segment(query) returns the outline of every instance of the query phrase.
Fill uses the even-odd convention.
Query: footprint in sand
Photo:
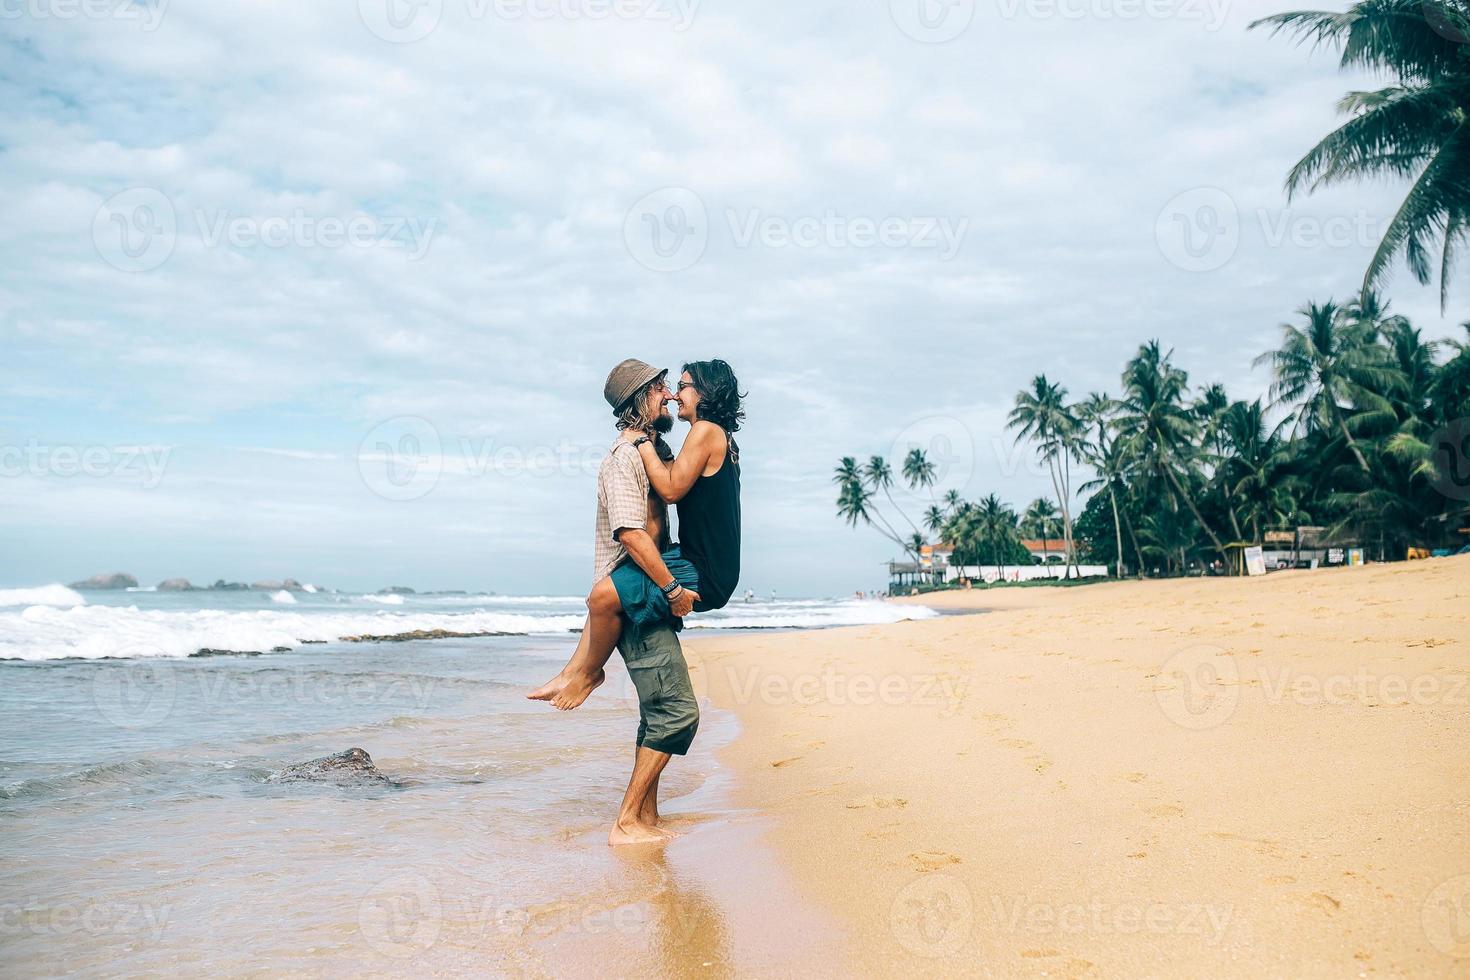
[[[1307,895],[1298,897],[1298,901],[1305,905],[1322,911],[1331,915],[1341,909],[1341,902],[1324,892],[1314,892]]]
[[[1290,875],[1272,875],[1263,879],[1266,883],[1276,885],[1288,885],[1296,883],[1297,877]]]
[[[864,796],[849,800],[844,806],[849,809],[877,808],[881,809],[894,808],[902,808],[906,806],[908,801],[903,798],[883,798],[871,796]]]
[[[1143,808],[1144,812],[1151,816],[1160,818],[1175,817],[1182,817],[1185,811],[1179,806],[1168,804],[1159,804]]]
[[[1022,749],[1031,747],[1033,743],[1027,740],[1016,738],[1004,738],[999,740],[999,744],[1013,748]]]
[[[1144,859],[1147,857],[1147,853],[1143,851],[1139,851],[1126,855],[1131,859]]]
[[[961,863],[961,858],[945,851],[931,850],[911,853],[907,856],[913,861],[917,870],[926,872],[937,870],[948,865]]]
[[[780,768],[788,765],[798,760],[802,757],[792,757],[785,759],[772,761],[770,765],[775,768]]]
[[[1132,783],[1137,783],[1141,782],[1147,778],[1147,774],[1140,772],[1131,772],[1129,773],[1122,774],[1121,778]]]

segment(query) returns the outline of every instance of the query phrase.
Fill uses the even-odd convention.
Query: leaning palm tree
[[[893,480],[892,469],[883,457],[879,455],[872,455],[864,471],[865,476],[870,486],[883,492],[889,503],[908,524],[914,534],[919,534],[919,528],[908,516],[893,498],[891,491]]]
[[[843,457],[834,471],[833,481],[838,487],[837,512],[850,526],[856,527],[860,524],[872,527],[888,539],[913,556],[916,563],[919,558],[918,550],[896,532],[873,504],[872,497],[873,493],[866,484],[863,470],[854,457]]]
[[[1279,14],[1251,23],[1304,40],[1340,46],[1343,70],[1371,69],[1396,79],[1396,84],[1373,91],[1351,91],[1336,106],[1349,119],[1319,142],[1291,170],[1286,180],[1287,197],[1352,180],[1392,177],[1410,180],[1409,191],[1388,225],[1363,277],[1364,290],[1381,282],[1391,261],[1401,252],[1417,281],[1428,284],[1437,263],[1444,309],[1455,249],[1470,232],[1470,65],[1464,53],[1470,26],[1465,0],[1361,0],[1346,11],[1298,11]],[[1440,253],[1434,264],[1436,242]]]
[[[1253,364],[1270,364],[1274,377],[1271,393],[1277,403],[1300,403],[1296,410],[1299,429],[1333,429],[1342,437],[1364,474],[1371,472],[1366,456],[1352,432],[1342,404],[1373,399],[1373,390],[1389,386],[1393,378],[1367,329],[1330,301],[1320,304],[1309,302],[1297,311],[1304,325],[1282,324],[1283,340],[1281,348],[1258,355]]]

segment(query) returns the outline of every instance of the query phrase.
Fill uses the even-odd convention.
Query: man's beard
[[[651,424],[651,428],[655,433],[662,434],[666,434],[672,430],[674,424],[674,420],[667,412],[661,412]]]

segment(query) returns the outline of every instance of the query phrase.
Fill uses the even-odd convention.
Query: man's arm
[[[679,502],[703,473],[716,451],[723,453],[724,432],[720,427],[708,421],[701,420],[695,422],[678,456],[669,464],[660,459],[651,441],[637,447],[653,490],[667,503]]]
[[[618,528],[615,535],[634,561],[661,590],[676,580],[665,564],[654,540],[643,528],[629,528]],[[695,600],[699,598],[697,593],[680,586],[668,596],[672,614],[677,617],[688,615]]]

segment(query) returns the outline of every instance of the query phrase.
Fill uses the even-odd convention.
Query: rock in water
[[[84,581],[72,583],[70,587],[74,589],[99,590],[117,590],[138,587],[137,579],[126,573],[112,573],[95,575]]]
[[[159,592],[182,591],[195,591],[196,587],[191,584],[186,578],[170,578],[159,583],[156,588]]]
[[[361,748],[355,747],[340,753],[288,766],[271,776],[269,782],[287,782],[304,781],[325,782],[341,785],[387,785],[393,782],[376,767],[368,753]]]

